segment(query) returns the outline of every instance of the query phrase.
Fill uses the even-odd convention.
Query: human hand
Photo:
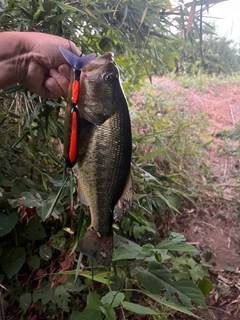
[[[25,73],[22,82],[29,90],[34,92],[45,98],[57,98],[61,96],[66,96],[68,91],[71,68],[67,63],[59,49],[59,46],[62,46],[73,52],[79,56],[80,52],[73,43],[63,38],[51,35],[38,33],[26,33],[26,38],[28,39],[29,47],[28,57],[30,57],[26,62],[27,68],[25,68]]]
[[[79,56],[80,52],[72,42],[57,36],[42,33],[28,32],[4,32],[0,34],[1,47],[0,50],[0,66],[3,66],[3,70],[7,70],[0,77],[0,87],[17,82],[22,84],[28,89],[44,98],[56,98],[67,95],[69,84],[71,69],[67,63],[59,49],[59,46],[63,46],[75,54]]]

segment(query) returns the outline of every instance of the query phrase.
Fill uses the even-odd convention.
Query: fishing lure
[[[76,164],[78,156],[78,131],[79,123],[78,100],[80,89],[80,82],[81,68],[88,64],[91,60],[95,58],[95,54],[91,54],[84,56],[77,57],[70,51],[63,47],[59,47],[60,50],[64,57],[73,69],[71,85],[69,91],[70,94],[67,100],[68,101],[65,113],[64,128],[64,151],[63,155],[66,163],[69,168],[71,168]]]

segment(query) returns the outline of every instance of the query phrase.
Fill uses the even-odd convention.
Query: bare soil
[[[206,320],[235,320],[240,319],[240,224],[238,218],[240,183],[240,170],[239,159],[235,156],[239,142],[225,136],[222,132],[234,130],[240,118],[240,84],[210,84],[204,90],[187,88],[182,87],[179,82],[164,78],[153,78],[153,86],[155,90],[171,101],[181,97],[180,110],[187,109],[194,114],[199,113],[205,113],[210,124],[207,134],[214,140],[207,147],[207,164],[213,172],[215,189],[203,192],[194,208],[185,208],[184,214],[175,220],[171,227],[173,231],[183,232],[188,242],[193,244],[203,252],[207,252],[204,257],[212,266],[210,270],[211,275],[218,285],[218,289],[214,289],[209,295],[206,300],[211,312],[197,312],[196,314]],[[194,318],[176,314],[175,318],[189,320]]]

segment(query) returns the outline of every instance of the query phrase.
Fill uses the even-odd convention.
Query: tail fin
[[[86,255],[89,256],[93,257],[100,265],[106,266],[110,266],[112,261],[113,245],[113,235],[107,236],[100,236],[96,231],[91,228],[89,228],[86,233],[82,240],[80,248],[81,252]]]

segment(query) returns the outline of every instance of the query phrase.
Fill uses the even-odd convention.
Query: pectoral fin
[[[114,211],[114,220],[116,221],[120,221],[123,217],[130,209],[132,205],[133,190],[132,187],[132,177],[131,172],[130,172],[125,186],[123,191],[122,195],[119,200],[115,206]]]

